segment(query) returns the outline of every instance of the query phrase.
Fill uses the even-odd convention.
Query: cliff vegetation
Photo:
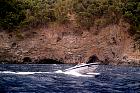
[[[124,19],[126,22],[130,23],[131,26],[129,30],[129,33],[134,36],[138,44],[140,41],[140,4],[139,0],[1,0],[0,3],[0,27],[4,29],[6,29],[10,31],[15,31],[18,29],[28,27],[35,27],[41,25],[45,25],[51,22],[56,22],[64,24],[65,23],[71,21],[71,15],[74,15],[74,19],[76,22],[76,27],[77,27],[81,26],[87,28],[85,29],[90,29],[90,27],[94,25],[99,26],[104,26],[110,24],[116,24],[118,23],[120,19]]]

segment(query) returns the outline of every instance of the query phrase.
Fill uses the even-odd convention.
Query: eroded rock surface
[[[103,28],[97,30],[96,27],[92,27],[90,30],[86,30],[81,28],[77,28],[70,25],[51,25],[47,27],[37,29],[33,29],[29,31],[23,31],[20,33],[8,33],[4,32],[4,31],[0,32],[0,58],[1,62],[4,60],[15,60],[22,63],[24,59],[28,58],[32,60],[32,62],[35,62],[35,60],[45,59],[49,58],[50,59],[54,59],[61,60],[65,63],[79,63],[86,62],[91,55],[96,54],[99,58],[101,60],[108,60],[112,64],[134,64],[139,65],[140,54],[139,50],[136,50],[132,47],[134,47],[134,43],[133,39],[129,35],[127,31],[129,27],[129,25],[125,25],[120,23],[120,24],[109,25]]]

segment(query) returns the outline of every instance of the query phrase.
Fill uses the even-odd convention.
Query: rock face
[[[107,60],[111,63],[109,64],[140,64],[139,60],[140,58],[140,54],[139,50],[136,50],[132,47],[134,47],[134,43],[133,39],[129,35],[127,31],[129,29],[129,25],[125,23],[121,23],[119,24],[114,24],[103,27],[99,29],[96,28],[98,27],[91,27],[91,29],[90,30],[86,30],[81,28],[77,28],[73,26],[70,24],[60,25],[52,24],[47,27],[43,27],[38,29],[34,29],[26,31],[27,30],[17,33],[7,33],[3,31],[0,32],[0,58],[1,62],[4,60],[15,60],[21,62],[25,62],[22,60],[27,58],[32,60],[32,62],[35,62],[35,60],[45,59],[54,59],[62,61],[65,63],[79,63],[86,62],[91,55],[96,54],[100,60]]]

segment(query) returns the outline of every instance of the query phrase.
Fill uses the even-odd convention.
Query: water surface
[[[12,65],[8,64],[4,65],[0,64],[0,93],[140,93],[140,68],[138,67],[130,67],[118,66],[100,65],[95,72],[100,74],[95,76],[94,74],[91,78],[91,76],[78,76],[70,75],[62,73],[56,73],[55,71],[59,70],[63,70],[73,66],[75,65],[61,64],[44,64],[24,65],[15,65],[17,64]]]

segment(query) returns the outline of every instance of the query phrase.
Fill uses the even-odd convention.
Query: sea
[[[99,65],[96,70],[89,75],[85,75],[81,74],[82,75],[64,73],[63,70],[70,68],[76,65],[72,64],[0,64],[0,93],[140,93],[140,67],[122,66],[103,65]]]

